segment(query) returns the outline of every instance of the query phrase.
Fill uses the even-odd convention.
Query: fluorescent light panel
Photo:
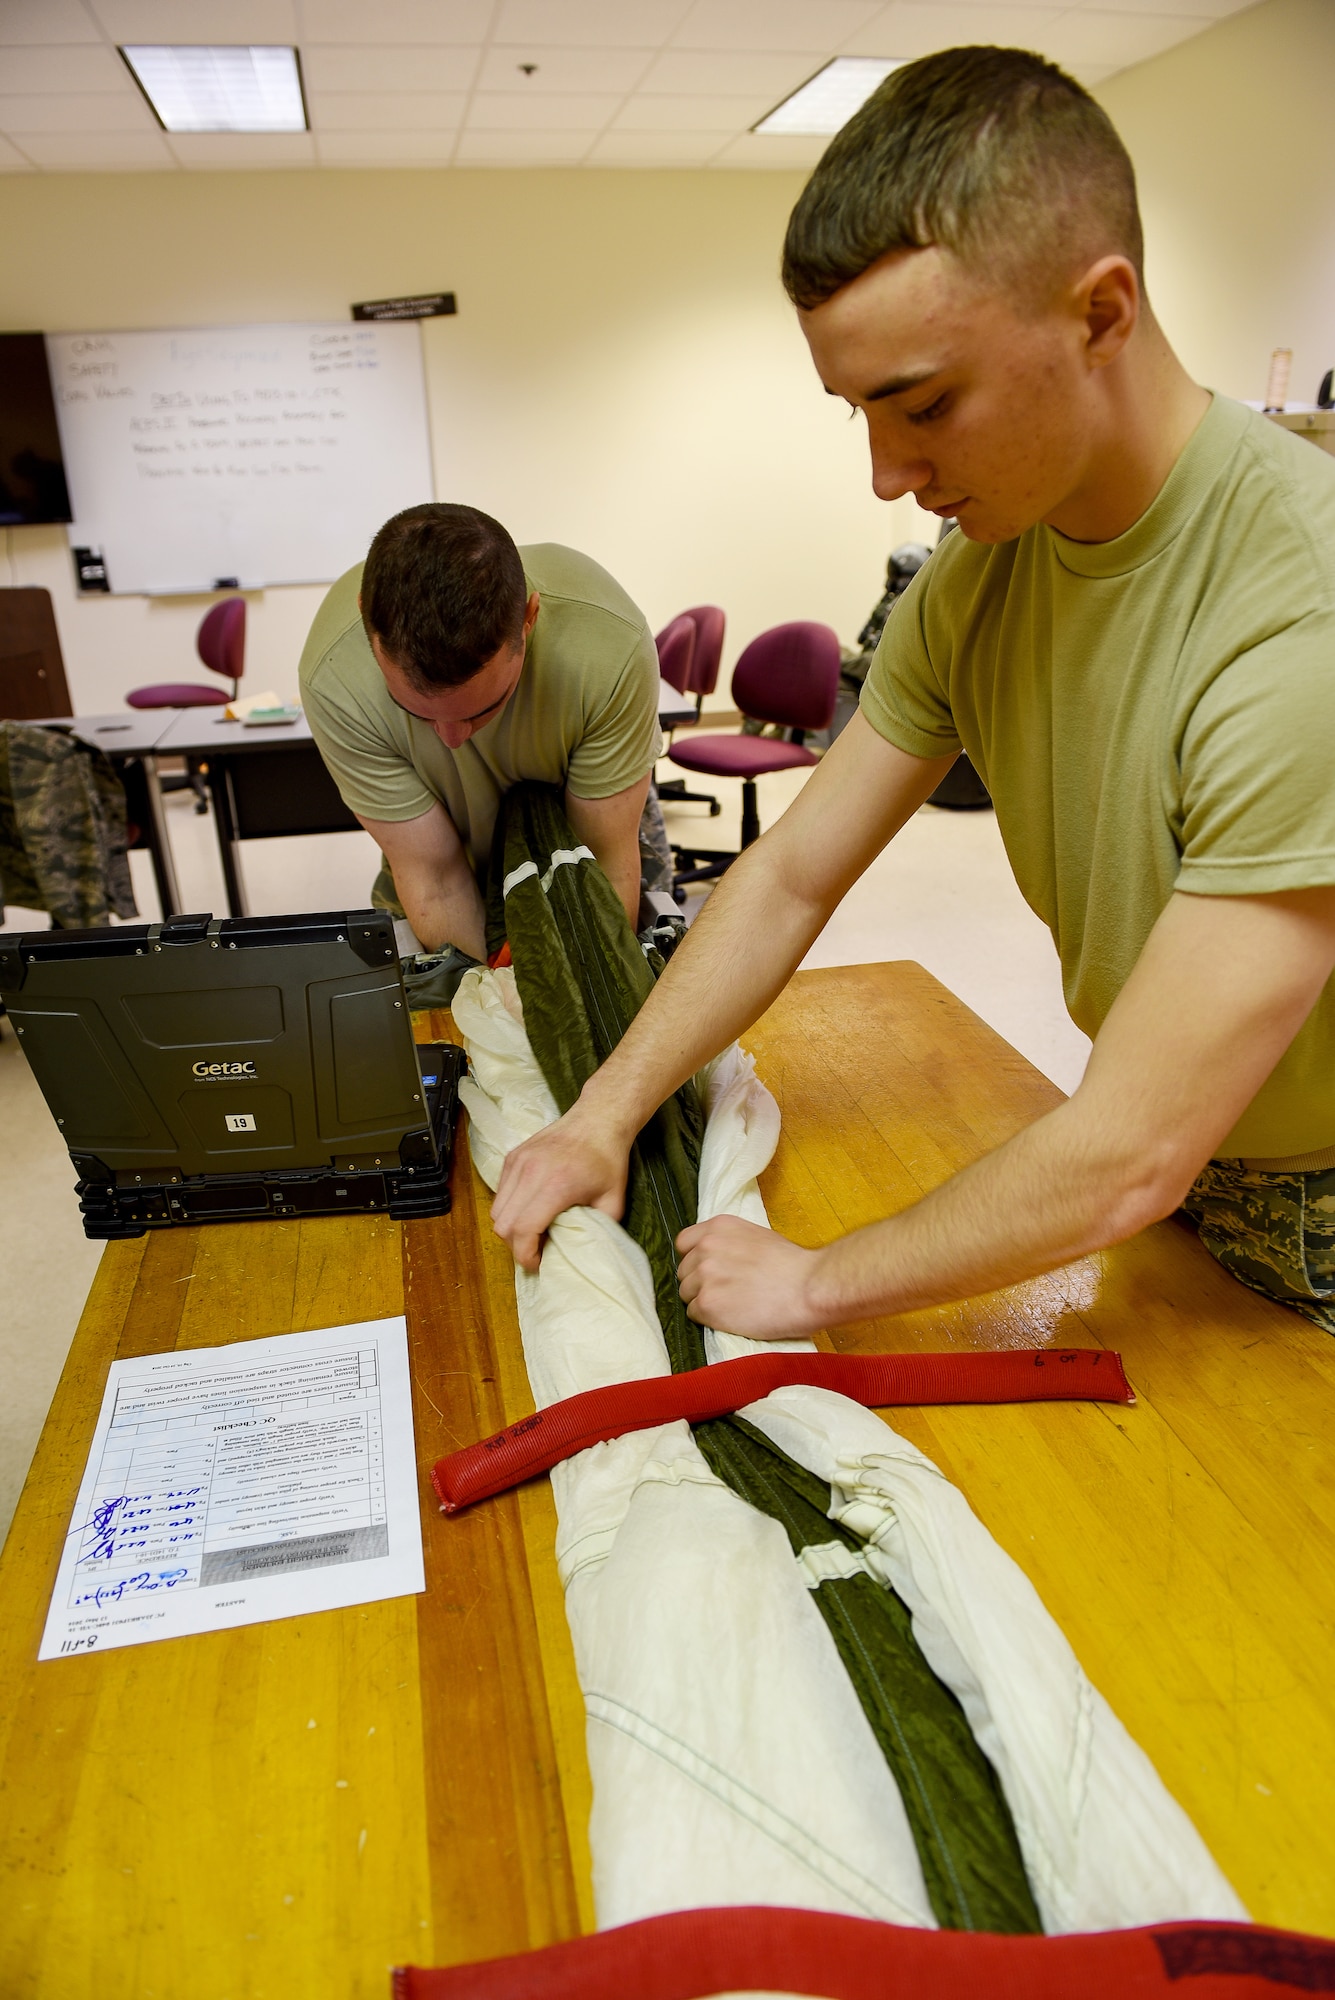
[[[165,130],[169,132],[282,132],[308,129],[296,49],[289,46],[126,45],[120,51]]]
[[[830,135],[840,130],[890,73],[902,65],[900,60],[858,57],[835,57],[751,129],[761,135]]]

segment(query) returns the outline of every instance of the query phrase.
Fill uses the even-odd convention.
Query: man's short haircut
[[[980,279],[1005,289],[1022,308],[1041,310],[1066,281],[1102,254],[1123,253],[1143,279],[1143,242],[1132,163],[1107,114],[1076,81],[1040,56],[1018,49],[972,46],[943,51],[893,71],[829,144],[791,214],[784,250],[783,283],[794,304],[805,311],[820,305],[890,252],[936,245],[949,250]]]
[[[399,512],[378,531],[367,556],[361,586],[362,623],[390,661],[421,691],[459,686],[469,680],[501,649],[521,642],[528,590],[522,563],[512,537],[496,520],[474,508],[458,504],[428,503]]]

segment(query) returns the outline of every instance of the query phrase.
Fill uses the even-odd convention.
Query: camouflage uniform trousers
[[[639,848],[641,860],[641,893],[657,892],[671,894],[674,880],[674,864],[668,835],[655,785],[651,782],[639,828]]]
[[[1248,1286],[1287,1305],[1327,1331],[1335,1333],[1335,1169],[1276,1171],[1245,1166],[1237,1161],[1210,1161],[1182,1205],[1197,1225],[1203,1245],[1234,1276]]]

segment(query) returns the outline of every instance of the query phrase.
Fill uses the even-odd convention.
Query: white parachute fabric
[[[668,1910],[723,1904],[789,1904],[929,1927],[935,1924],[901,1799],[809,1590],[827,1574],[847,1574],[850,1553],[839,1544],[793,1556],[786,1535],[714,1477],[682,1421],[600,1444],[553,1469],[559,1565],[586,1709],[594,1801],[590,1832],[598,1923],[604,1928]],[[927,1661],[958,1698],[1007,1795],[1038,1909],[1048,1932],[1110,1928],[1183,1918],[1242,1919],[1247,1914],[1183,1812],[1087,1677],[1030,1584],[935,1466],[873,1413],[825,1390],[780,1389],[742,1414],[832,1488],[831,1515],[866,1539],[862,1565],[903,1597]],[[592,1209],[571,1209],[553,1224],[537,1276],[515,1269],[518,1308],[528,1375],[538,1407],[586,1389],[669,1373],[646,1256],[615,1221]],[[466,974],[453,1006],[473,1070],[462,1086],[474,1163],[494,1189],[506,1151],[557,1116],[529,1044],[511,971]],[[707,1115],[699,1181],[699,1212],[767,1221],[756,1180],[778,1141],[779,1110],[736,1045],[699,1076]],[[774,1347],[708,1331],[710,1362]]]

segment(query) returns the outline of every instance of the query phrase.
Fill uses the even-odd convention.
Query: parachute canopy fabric
[[[1008,1933],[1041,1930],[1008,1807],[995,1773],[976,1743],[959,1702],[928,1667],[914,1638],[909,1613],[893,1590],[862,1574],[829,1577],[814,1592],[819,1608],[903,1799],[935,1917],[945,1927]],[[502,808],[500,884],[516,982],[533,1051],[560,1109],[570,1108],[592,1071],[612,1052],[650,991],[654,976],[611,885],[598,867],[567,859],[578,846],[554,788],[523,784],[507,794]],[[703,1116],[694,1084],[688,1084],[645,1126],[632,1153],[624,1226],[648,1257],[663,1334],[674,1373],[705,1365],[703,1330],[686,1315],[676,1280],[675,1236],[694,1221]],[[745,1421],[733,1416],[697,1425],[694,1438],[711,1469],[725,1484],[783,1527],[795,1552],[836,1541],[856,1553],[860,1538],[829,1520],[831,1492]]]
[[[677,1418],[582,1449],[552,1466],[558,1566],[587,1718],[594,1898],[600,1929],[706,1905],[784,1905],[933,1929],[938,1922],[902,1794],[842,1660],[826,1607],[840,1581],[898,1596],[923,1663],[962,1712],[1008,1804],[1034,1903],[1048,1933],[1247,1915],[1183,1812],[1090,1681],[1028,1580],[936,1467],[878,1416],[825,1386],[774,1386],[742,1409],[713,1470],[689,1424]],[[572,1207],[552,1222],[538,1272],[514,1271],[525,1365],[538,1412],[596,1390],[664,1381],[670,1370],[649,1258],[627,1232],[601,1211]],[[515,970],[468,972],[453,1008],[471,1060],[463,1086],[474,1164],[494,1189],[508,1151],[559,1115],[524,1024]],[[768,1222],[757,1182],[779,1139],[779,1109],[736,1043],[696,1077],[703,1123],[695,1201],[699,1213]],[[544,896],[577,872],[603,897],[595,867],[558,825],[547,848],[496,870],[497,890],[537,882]],[[809,1342],[755,1343],[690,1324],[710,1366],[746,1356],[817,1358]],[[764,1511],[748,1499],[757,1462],[769,1480]],[[885,1680],[879,1695],[893,1705],[900,1684]],[[946,1802],[952,1812],[971,1810],[965,1793]],[[633,958],[626,978],[650,990]]]

